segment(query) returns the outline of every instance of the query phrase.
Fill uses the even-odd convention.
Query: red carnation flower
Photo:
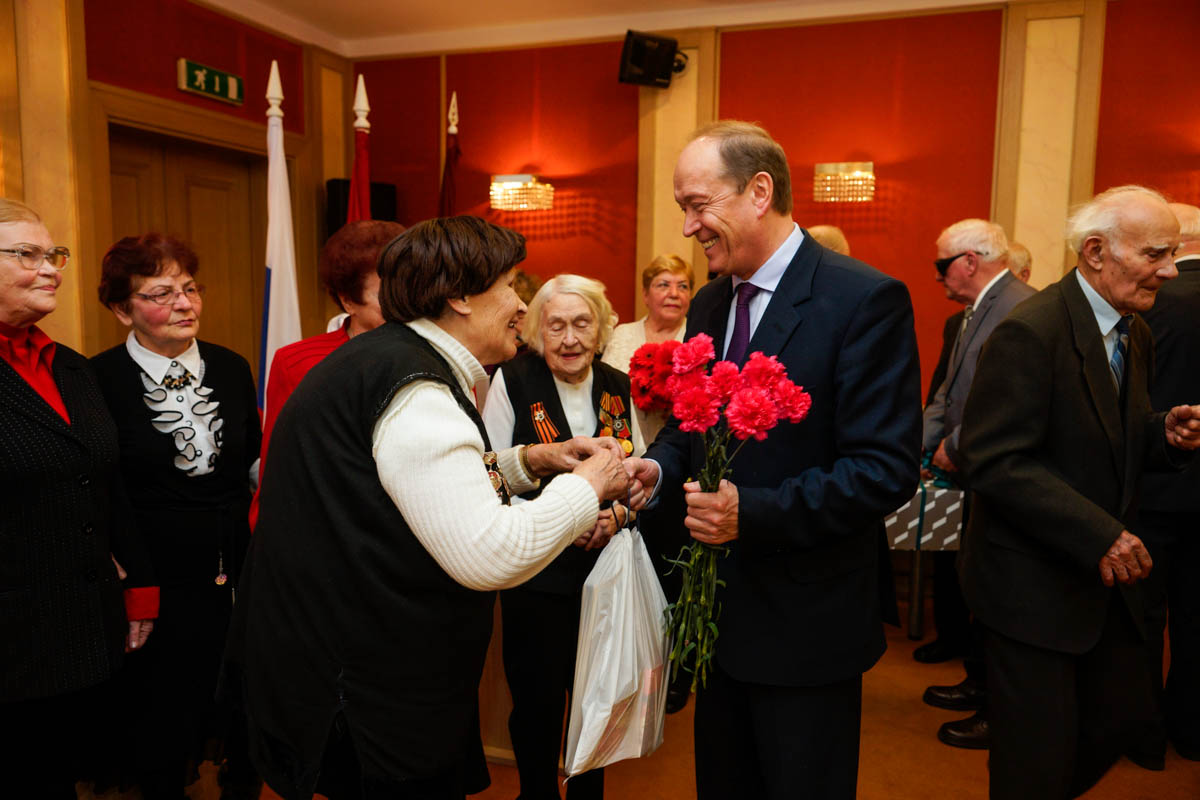
[[[733,435],[740,440],[744,440],[752,436],[759,441],[765,440],[768,431],[777,424],[779,417],[775,404],[767,390],[760,387],[749,387],[738,390],[732,397],[726,409],[726,417]]]
[[[717,401],[721,402],[720,398],[715,395],[710,386],[710,378],[702,372],[696,371],[668,377],[665,384],[666,388],[666,394],[671,397],[677,396],[687,391],[698,388],[714,396]]]
[[[741,386],[741,377],[737,366],[731,361],[719,361],[712,367],[710,379],[710,391],[722,404],[728,402],[730,398]]]
[[[704,368],[715,356],[712,338],[706,334],[698,333],[686,342],[679,345],[673,353],[673,370],[676,375],[681,374]]]
[[[720,402],[708,392],[703,384],[697,384],[675,395],[672,412],[680,421],[680,431],[704,433],[719,421],[720,413]]]
[[[811,396],[800,387],[786,379],[780,379],[774,385],[771,393],[781,419],[785,419],[793,423],[799,423],[807,416],[812,404]]]
[[[747,387],[757,387],[767,389],[773,386],[778,379],[786,378],[786,369],[775,356],[766,356],[761,352],[752,353],[741,370],[742,384]]]

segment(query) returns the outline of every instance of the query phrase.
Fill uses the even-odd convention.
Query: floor
[[[963,677],[959,662],[926,666],[913,661],[910,655],[919,642],[910,641],[900,629],[888,628],[889,649],[879,664],[864,677],[862,742],[858,791],[859,800],[985,800],[987,796],[986,752],[950,748],[937,741],[935,733],[940,724],[961,715],[927,706],[920,699],[926,685],[956,683]],[[606,795],[609,800],[683,800],[695,797],[691,705],[667,719],[664,745],[650,757],[613,764],[606,771]],[[1200,796],[1200,762],[1187,761],[1169,750],[1164,772],[1148,772],[1125,760],[1118,763],[1095,788],[1084,796],[1088,800],[1198,800]],[[519,794],[516,773],[512,767],[491,765],[492,786],[473,800],[512,800]],[[202,780],[187,791],[192,800],[217,800],[219,795],[211,770],[204,770]],[[97,800],[135,800],[111,791]],[[263,800],[278,800],[269,789],[264,791]],[[93,800],[91,792],[82,792],[80,800]]]

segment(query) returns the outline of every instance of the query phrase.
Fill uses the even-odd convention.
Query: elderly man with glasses
[[[932,464],[947,473],[965,489],[957,443],[966,399],[972,383],[980,351],[993,330],[1017,304],[1036,293],[1008,270],[1008,242],[1002,227],[982,219],[964,219],[946,228],[937,239],[936,279],[945,286],[947,297],[965,305],[960,326],[950,352],[944,380],[924,412],[923,448],[932,454]],[[941,725],[937,737],[947,745],[976,749],[987,748],[986,685],[982,656],[971,630],[969,614],[958,585],[954,552],[935,552],[934,609],[937,639],[913,652],[916,660],[928,663],[943,661],[963,653],[967,676],[961,683],[951,686],[930,686],[923,695],[926,703],[942,708],[976,712],[973,716]]]

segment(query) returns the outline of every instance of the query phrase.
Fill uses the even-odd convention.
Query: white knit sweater
[[[537,500],[515,506],[502,505],[493,488],[483,462],[484,446],[478,428],[459,407],[448,387],[433,381],[417,381],[399,390],[377,422],[373,434],[373,453],[381,483],[423,546],[455,581],[470,589],[487,590],[515,587],[532,577],[574,540],[594,526],[598,515],[598,498],[586,479],[567,473],[551,479]],[[463,345],[431,321],[422,319],[409,323],[409,327],[429,342],[449,363],[464,392],[470,397],[474,386],[487,376],[479,363]],[[498,465],[514,492],[524,492],[538,485],[521,467],[516,447],[497,452]]]

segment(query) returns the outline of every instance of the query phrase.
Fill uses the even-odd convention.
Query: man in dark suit
[[[923,421],[923,450],[933,453],[932,465],[951,475],[964,488],[959,441],[965,403],[975,372],[979,353],[991,333],[1016,305],[1036,293],[1009,270],[1007,238],[1001,226],[983,219],[962,219],[942,231],[936,242],[935,278],[943,284],[948,298],[964,304],[964,318],[950,354],[946,376],[933,401],[926,406]],[[935,590],[942,587],[941,598],[935,593],[935,610],[944,612],[937,617],[938,639],[926,647],[933,649],[945,638],[945,646],[957,645],[965,654],[966,679],[955,686],[930,686],[923,699],[931,705],[956,710],[975,710],[974,716],[943,724],[938,731],[939,740],[952,746],[979,749],[987,747],[986,680],[982,651],[973,638],[962,597],[946,585],[948,576],[955,581],[954,553],[937,553]],[[946,605],[958,609],[958,614],[947,614]],[[914,657],[922,661],[921,654],[914,651]],[[964,510],[964,524],[970,519]]]
[[[1152,566],[1142,541],[1130,532],[1135,493],[1144,464],[1187,461],[1180,449],[1200,447],[1200,406],[1177,406],[1165,414],[1152,412],[1148,390],[1154,363],[1151,331],[1136,313],[1151,309],[1158,289],[1177,274],[1171,257],[1180,237],[1178,224],[1160,195],[1140,187],[1117,187],[1079,208],[1069,221],[1069,243],[1078,256],[1076,269],[1017,308],[996,328],[982,352],[964,414],[959,448],[973,495],[973,508],[960,563],[962,586],[970,608],[985,629],[991,735],[991,798],[1064,798],[1077,796],[1096,782],[1127,746],[1150,705],[1140,581]]]
[[[1181,757],[1200,761],[1200,458],[1196,458],[1183,472],[1147,472],[1143,479],[1138,532],[1154,562],[1154,570],[1143,583],[1146,602],[1147,641],[1151,674],[1157,701],[1154,723],[1130,756],[1144,767],[1163,769],[1168,737]],[[1166,409],[1200,396],[1200,207],[1173,203],[1169,206],[1180,224],[1181,243],[1174,262],[1180,275],[1162,288],[1153,308],[1143,314],[1155,337],[1155,375],[1150,390],[1152,408]],[[1162,685],[1164,630],[1170,620],[1170,667],[1165,689]]]
[[[723,121],[698,130],[680,155],[674,175],[675,197],[685,214],[684,234],[700,241],[717,278],[696,294],[689,314],[687,338],[703,331],[713,337],[716,351],[739,365],[756,350],[776,357],[812,397],[812,409],[804,423],[778,425],[763,442],[748,441],[716,493],[704,493],[687,478],[697,473],[703,458],[701,438],[681,432],[672,419],[643,459],[628,462],[637,479],[665,495],[686,493],[686,526],[697,541],[730,548],[719,564],[720,634],[707,684],[699,693],[694,717],[698,798],[850,798],[856,793],[862,677],[886,649],[881,620],[882,599],[879,578],[884,516],[912,496],[918,477],[920,386],[911,300],[904,285],[862,263],[821,247],[792,221],[790,178],[784,150],[756,125]]]

